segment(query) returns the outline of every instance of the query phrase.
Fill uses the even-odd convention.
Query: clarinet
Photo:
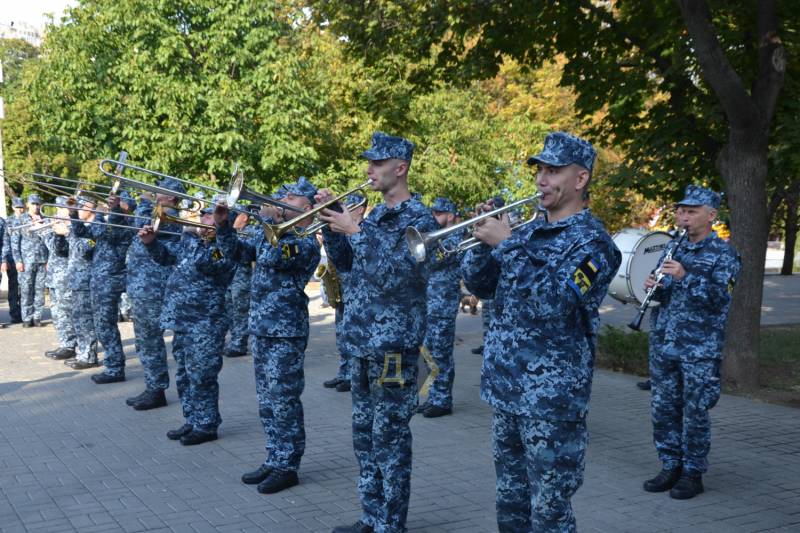
[[[659,284],[665,276],[662,270],[664,263],[671,259],[676,251],[687,237],[687,230],[683,229],[674,244],[665,255],[654,272],[656,282],[647,292],[644,300],[638,308],[636,317],[627,326],[633,330],[639,331],[644,316]]]

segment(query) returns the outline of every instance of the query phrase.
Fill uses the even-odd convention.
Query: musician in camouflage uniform
[[[75,356],[76,336],[70,310],[66,305],[71,299],[69,292],[67,276],[69,259],[69,247],[66,237],[69,233],[69,228],[65,222],[53,220],[50,227],[42,231],[41,236],[48,250],[48,259],[46,284],[50,291],[51,313],[60,346],[56,349],[45,352],[46,357],[58,360],[66,360]],[[66,197],[60,196],[55,199],[56,205],[61,206],[57,209],[56,216],[62,218],[69,218],[69,211]]]
[[[546,214],[533,223],[512,233],[506,217],[487,219],[476,227],[474,235],[485,244],[467,252],[461,268],[468,289],[481,298],[494,298],[495,313],[486,337],[480,394],[493,408],[493,448],[496,472],[496,507],[499,532],[554,532],[577,531],[570,500],[582,483],[587,435],[586,420],[593,373],[596,336],[599,320],[598,308],[621,261],[621,255],[601,223],[583,205],[582,194],[590,182],[595,153],[590,143],[562,132],[548,134],[542,152],[527,162],[538,165],[536,182]]]
[[[676,205],[676,223],[687,230],[687,239],[662,266],[664,278],[653,299],[662,303],[652,311],[650,338],[650,370],[652,386],[652,417],[655,446],[664,468],[656,477],[645,482],[644,489],[649,492],[670,491],[670,497],[677,499],[689,499],[703,492],[702,475],[707,469],[707,457],[710,447],[710,420],[708,411],[716,405],[720,395],[720,377],[725,329],[733,288],[741,266],[738,254],[729,244],[719,238],[712,229],[721,197],[713,191],[691,184],[685,191],[685,198]],[[648,290],[656,284],[652,275],[645,283]]]
[[[148,410],[167,405],[165,391],[169,385],[169,377],[164,332],[160,320],[162,305],[165,298],[165,286],[174,266],[160,264],[153,259],[141,239],[133,239],[127,251],[126,290],[131,300],[133,324],[136,350],[144,372],[145,390],[137,396],[126,399],[126,403],[137,410]],[[146,198],[141,198],[136,208],[135,215],[140,218],[135,219],[136,225],[140,228],[151,223],[154,209],[153,202]],[[178,216],[176,197],[158,193],[156,197],[156,203],[166,214],[174,217]],[[186,190],[182,183],[172,178],[166,178],[157,185],[165,189],[184,194]],[[164,233],[157,233],[156,240],[176,244],[181,239],[177,236]],[[181,234],[183,228],[176,224],[162,224],[159,229]]]
[[[431,251],[426,259],[430,264],[430,276],[427,287],[427,311],[425,344],[433,363],[431,370],[435,377],[432,381],[426,402],[416,410],[428,419],[451,414],[453,401],[452,392],[455,373],[453,354],[456,321],[460,300],[460,263],[464,253],[445,253],[441,247]],[[432,213],[441,229],[454,225],[457,208],[451,200],[441,197],[435,199],[432,208]],[[463,232],[456,232],[443,239],[442,246],[446,249],[455,249],[463,238]]]
[[[0,258],[0,271],[6,274],[8,281],[8,293],[7,293],[9,308],[9,312],[12,324],[21,323],[22,321],[18,280],[18,275],[11,248],[12,233],[10,231],[12,227],[19,225],[20,219],[24,212],[24,203],[21,198],[15,196],[12,200],[13,214],[4,220],[0,220],[0,248],[2,255]]]
[[[11,249],[19,276],[23,327],[41,326],[42,313],[44,309],[45,301],[44,293],[48,252],[39,234],[30,232],[25,229],[12,233]],[[30,194],[28,198],[28,212],[20,217],[19,225],[30,224],[43,221],[40,213],[41,199],[37,194]]]
[[[434,230],[437,225],[429,210],[408,187],[408,173],[415,145],[406,139],[376,131],[369,149],[360,155],[369,161],[367,172],[373,190],[382,193],[384,202],[376,206],[359,226],[348,212],[325,210],[321,218],[331,226],[323,231],[326,250],[339,272],[349,273],[348,304],[345,308],[343,328],[348,353],[352,355],[350,363],[353,410],[353,444],[360,471],[358,489],[362,507],[362,516],[354,525],[337,527],[334,532],[406,532],[412,463],[412,438],[409,423],[417,404],[417,363],[425,329],[426,295],[428,264],[416,262],[409,252],[405,238],[405,229],[412,225],[423,233]],[[322,190],[317,200],[323,202],[333,197],[330,191]]]
[[[201,228],[196,231],[185,231],[178,242],[157,237],[151,225],[145,225],[139,232],[139,237],[154,261],[162,266],[173,266],[164,288],[164,299],[160,317],[161,328],[174,331],[172,350],[177,365],[175,379],[185,424],[166,433],[170,440],[179,440],[184,445],[195,445],[218,439],[217,430],[222,420],[219,409],[219,386],[217,378],[223,363],[222,356],[225,322],[225,292],[232,278],[236,259],[226,255],[216,241],[213,229]],[[201,223],[213,225],[214,219],[211,207],[201,210]]]

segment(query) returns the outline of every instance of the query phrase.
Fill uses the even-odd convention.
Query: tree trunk
[[[785,249],[781,271],[781,275],[792,275],[793,271],[795,245],[798,231],[798,209],[800,201],[800,187],[796,182],[789,190],[785,199],[786,207],[785,230]]]
[[[731,128],[727,144],[720,155],[719,168],[727,187],[728,199],[731,215],[732,242],[742,258],[742,268],[734,290],[726,333],[725,359],[723,377],[727,385],[739,390],[756,390],[759,384],[759,346],[761,310],[768,229],[766,210],[767,142],[766,136],[756,131]]]

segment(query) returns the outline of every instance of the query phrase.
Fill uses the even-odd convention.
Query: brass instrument
[[[316,221],[318,222],[313,223],[307,227],[299,234],[303,237],[311,235],[316,233],[328,225],[328,223],[320,221]],[[366,197],[363,200],[347,205],[346,208],[348,211],[352,212],[361,207],[365,206],[367,202]]]
[[[264,223],[262,226],[267,240],[274,246],[276,246],[280,238],[289,231],[295,229],[295,226],[300,222],[315,216],[323,210],[329,208],[351,194],[363,189],[371,184],[371,179],[356,187],[328,201],[318,205],[311,209],[285,222],[278,224],[270,224]],[[307,230],[298,231],[299,235],[309,234]]]
[[[314,275],[319,278],[322,283],[330,305],[335,308],[343,303],[343,298],[341,281],[337,271],[329,257],[327,263],[321,263],[317,268]]]
[[[461,240],[455,247],[447,247],[444,242],[444,240],[439,240],[439,249],[446,255],[450,255],[467,251],[476,247],[483,243],[474,236]],[[525,227],[534,222],[538,217],[539,212],[534,212],[533,216],[526,220],[511,225],[511,230],[516,231]]]
[[[529,197],[524,198],[488,212],[476,216],[472,218],[442,229],[426,233],[422,233],[413,226],[408,227],[405,234],[408,247],[411,254],[417,262],[425,261],[428,249],[434,245],[441,246],[441,241],[450,235],[475,224],[487,218],[499,215],[519,206],[531,203],[537,203],[542,195],[538,193]],[[477,246],[480,242],[472,236],[461,241],[455,248],[442,250],[446,253],[456,253]],[[538,209],[534,209],[534,215],[526,222],[529,223],[536,219],[539,213]],[[517,225],[514,230],[521,226]]]

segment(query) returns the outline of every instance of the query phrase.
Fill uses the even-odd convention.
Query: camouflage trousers
[[[76,335],[76,346],[75,348],[77,360],[84,362],[96,362],[98,358],[97,353],[97,338],[95,333],[90,291],[76,290],[69,290],[64,293],[64,305],[71,310],[71,316]]]
[[[427,403],[444,408],[451,408],[453,403],[452,392],[455,374],[453,352],[455,337],[455,326],[456,316],[448,317],[428,316],[425,343],[436,366],[437,374],[431,385],[428,396]]]
[[[103,363],[105,367],[104,373],[114,376],[124,375],[125,367],[125,358],[118,326],[120,292],[110,292],[91,290],[91,297],[95,331],[98,339],[102,345],[105,354]]]
[[[8,280],[8,295],[9,313],[12,321],[17,322],[22,321],[22,316],[20,300],[20,295],[18,279],[18,275],[14,261],[7,262],[8,268],[6,273]]]
[[[239,352],[246,352],[248,348],[248,321],[250,305],[250,289],[249,285],[241,287],[231,284],[226,292],[226,305],[227,309],[230,335],[227,346],[228,350]]]
[[[358,490],[362,508],[361,521],[373,527],[376,533],[392,533],[405,532],[409,504],[412,464],[412,436],[409,424],[417,403],[417,364],[419,348],[401,353],[386,354],[381,362],[353,356],[350,362],[353,417],[353,443],[355,455],[359,465]]]
[[[685,469],[700,473],[706,472],[708,466],[707,458],[710,448],[710,419],[708,411],[715,406],[720,396],[720,360],[706,359],[686,362],[679,359],[660,356],[651,350],[650,359],[650,370],[652,387],[651,412],[655,447],[665,468],[670,469],[681,466]]]
[[[485,337],[489,329],[492,320],[494,309],[494,299],[485,299],[481,301],[481,314],[483,330],[483,338],[485,343]]]
[[[335,329],[337,350],[339,354],[339,360],[336,378],[342,380],[350,380],[350,375],[349,362],[351,358],[342,340],[344,337],[344,333],[342,328],[344,308],[344,304],[341,304],[335,308]]]
[[[51,309],[51,313],[59,342],[59,348],[75,348],[77,342],[75,329],[70,310],[68,306],[71,300],[70,290],[66,286],[66,282],[60,287],[50,287]]]
[[[160,324],[160,315],[163,301],[147,298],[141,298],[131,297],[133,324],[136,350],[144,371],[145,384],[148,390],[167,389],[169,385],[169,376],[164,338],[164,331]]]
[[[540,532],[576,532],[576,524],[570,500],[583,482],[583,478],[587,431],[585,421],[577,422],[541,420],[493,409],[493,451],[496,473],[496,507],[499,533]]]
[[[292,337],[286,338],[254,336],[252,343],[256,388],[259,407],[259,414],[266,439],[266,458],[264,464],[274,469],[284,471],[298,471],[305,448],[304,412],[301,397],[304,387],[304,358],[307,341],[307,337]]]
[[[21,313],[23,321],[37,320],[41,320],[42,314],[45,304],[45,299],[44,295],[46,278],[45,263],[32,263],[30,264],[25,264],[25,270],[18,275],[21,298]]]
[[[224,338],[219,330],[203,330],[199,329],[188,331],[175,331],[172,346],[173,355],[177,364],[175,381],[185,421],[196,429],[213,432],[221,423],[222,419],[219,412],[219,386],[217,378],[223,364],[222,352],[224,345]]]

